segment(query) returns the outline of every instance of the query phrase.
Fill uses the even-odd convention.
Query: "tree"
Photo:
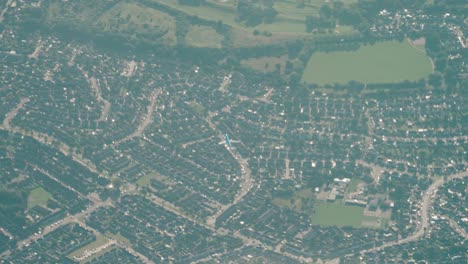
[[[296,7],[302,9],[305,7],[305,0],[296,0]]]
[[[205,3],[205,0],[178,0],[176,1],[180,4],[192,6],[199,6]]]
[[[112,179],[112,184],[115,189],[119,189],[120,188],[122,184],[122,180],[120,178],[116,177]]]
[[[442,74],[438,72],[434,72],[434,73],[429,75],[428,82],[430,85],[436,88],[440,88],[442,84]]]
[[[287,60],[286,63],[284,73],[287,74],[291,73],[293,70],[293,65],[291,61],[289,60]]]
[[[320,17],[327,19],[329,19],[330,18],[332,14],[332,10],[329,5],[324,4],[324,5],[321,6],[319,12]]]
[[[278,13],[274,8],[274,0],[238,0],[236,9],[237,13],[237,17],[239,21],[244,22],[249,26],[255,26],[262,23],[272,23],[276,17]]]

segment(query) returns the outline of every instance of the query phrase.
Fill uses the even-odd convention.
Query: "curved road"
[[[385,243],[381,246],[365,250],[360,251],[361,254],[378,251],[388,247],[402,244],[418,240],[418,239],[424,235],[425,231],[429,228],[430,224],[429,219],[429,213],[428,211],[432,204],[435,197],[435,191],[441,186],[445,183],[444,178],[439,178],[430,185],[426,191],[423,196],[421,210],[421,219],[422,223],[419,229],[413,234],[407,237],[396,242],[391,242]],[[462,178],[468,176],[468,172],[467,171],[449,175],[447,181],[457,178]]]

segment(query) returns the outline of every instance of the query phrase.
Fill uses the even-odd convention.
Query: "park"
[[[331,84],[345,84],[351,81],[356,81],[364,83],[395,83],[405,81],[417,81],[428,76],[433,70],[430,58],[422,51],[411,44],[409,39],[401,42],[395,41],[390,41],[382,42],[372,45],[361,46],[358,50],[354,51],[319,52],[312,55],[303,74],[302,80],[307,83],[315,83],[320,85]]]

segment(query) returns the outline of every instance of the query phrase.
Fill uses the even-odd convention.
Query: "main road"
[[[411,242],[417,240],[424,235],[425,231],[430,227],[429,214],[429,209],[433,203],[436,196],[435,191],[446,182],[443,177],[434,181],[428,188],[424,194],[422,199],[422,203],[420,211],[421,217],[421,224],[419,228],[416,232],[409,236],[396,242],[394,241],[386,243],[380,246],[369,249],[363,250],[359,253],[363,254],[369,252],[373,252],[381,250],[391,246],[394,246]],[[447,181],[454,180],[452,179],[466,177],[468,176],[468,172],[464,171],[459,173],[453,174],[447,177]]]

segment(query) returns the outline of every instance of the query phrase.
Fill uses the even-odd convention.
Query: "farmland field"
[[[407,41],[402,42],[390,41],[380,43],[370,46],[362,46],[356,51],[345,51],[326,53],[319,53],[315,54],[311,57],[303,75],[302,80],[308,83],[316,83],[320,85],[338,83],[343,84],[353,80],[365,83],[387,83],[400,82],[405,80],[414,81],[427,77],[432,71],[431,61],[425,53],[414,47]]]

